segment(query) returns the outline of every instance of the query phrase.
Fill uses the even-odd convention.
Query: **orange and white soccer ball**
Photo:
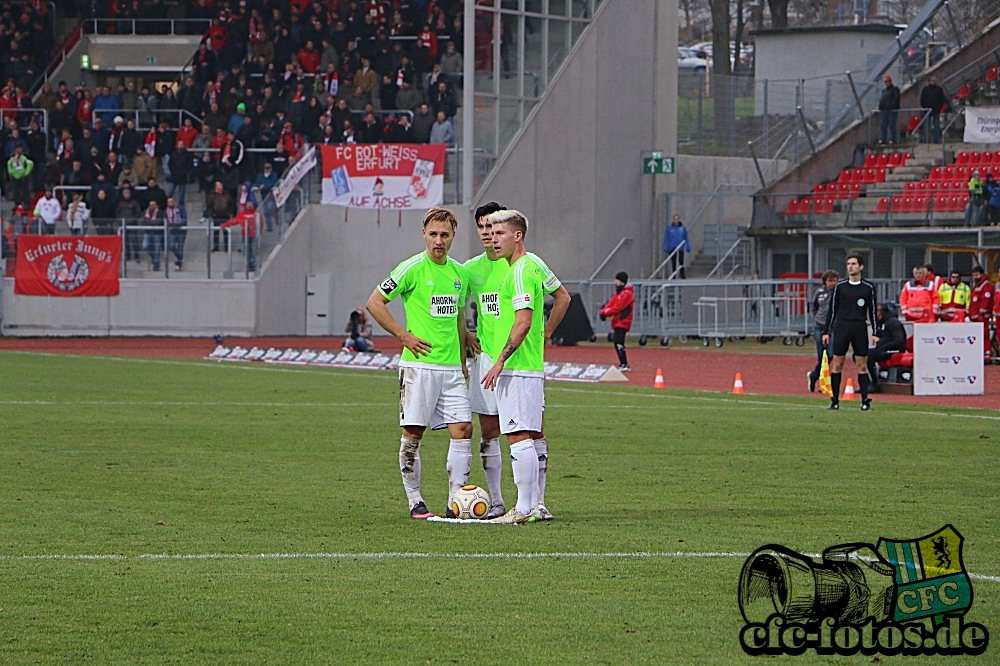
[[[466,485],[456,492],[452,504],[452,512],[460,519],[467,520],[471,519],[476,520],[485,518],[490,509],[490,498],[486,491],[475,485]]]

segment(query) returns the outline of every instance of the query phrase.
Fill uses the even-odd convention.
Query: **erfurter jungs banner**
[[[965,119],[964,142],[973,143],[995,143],[1000,142],[1000,107],[979,107],[967,106],[965,110]]]
[[[25,295],[72,296],[115,296],[119,294],[119,274],[122,246],[122,236],[74,236],[32,235],[21,234],[17,237],[18,251],[15,274],[15,294]]]
[[[938,323],[934,324],[914,324],[913,344],[914,360],[913,384],[915,395],[939,395],[984,394],[983,328],[981,323]]]
[[[390,210],[426,209],[443,203],[446,144],[374,144],[368,145],[346,144],[334,146],[322,146],[323,180],[323,204],[369,209]]]

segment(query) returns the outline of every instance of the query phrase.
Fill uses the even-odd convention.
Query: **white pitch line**
[[[694,559],[747,558],[751,553],[739,552],[667,552],[657,551],[605,552],[467,553],[440,553],[398,552],[381,552],[335,553],[218,553],[184,554],[153,553],[134,555],[110,554],[88,555],[54,554],[40,555],[0,556],[0,562],[35,561],[124,561],[139,560],[162,561],[224,560],[380,560],[403,559],[458,559],[481,560],[510,559]],[[968,573],[971,579],[1000,583],[1000,577],[973,573]],[[805,554],[817,558],[818,554]]]

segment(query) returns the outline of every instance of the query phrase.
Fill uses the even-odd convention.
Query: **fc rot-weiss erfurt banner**
[[[426,209],[442,204],[443,198],[446,144],[380,144],[364,145],[346,144],[322,147],[323,181],[323,204],[365,209],[394,210]]]
[[[22,235],[17,237],[18,251],[15,275],[15,293],[21,295],[74,296],[115,296],[119,294],[119,272],[122,248],[121,236],[93,236],[59,237],[51,235]]]

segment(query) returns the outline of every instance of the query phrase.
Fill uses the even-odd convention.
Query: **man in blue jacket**
[[[663,243],[663,251],[669,255],[676,249],[677,251],[672,258],[672,265],[671,274],[678,274],[681,280],[686,278],[684,264],[684,252],[691,253],[691,247],[687,228],[683,224],[679,214],[674,214],[672,223],[666,227]]]

